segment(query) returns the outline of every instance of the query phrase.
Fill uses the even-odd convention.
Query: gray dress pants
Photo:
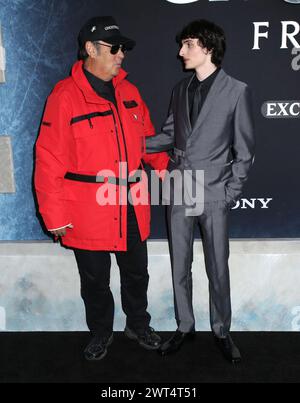
[[[175,316],[179,330],[183,332],[189,332],[195,330],[195,321],[192,303],[192,271],[194,232],[194,228],[198,224],[200,228],[202,240],[206,271],[209,283],[209,292],[210,322],[213,333],[218,337],[225,337],[229,332],[231,321],[230,287],[228,261],[229,255],[228,220],[228,208],[225,201],[217,201],[213,202],[206,202],[202,213],[198,216],[186,216],[186,210],[185,206],[179,205],[171,205],[167,207],[169,238],[174,296]]]

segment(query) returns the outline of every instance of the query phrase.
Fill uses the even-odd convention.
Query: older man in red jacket
[[[110,252],[114,252],[120,269],[122,306],[126,316],[125,335],[147,349],[158,349],[161,339],[149,325],[151,317],[147,311],[147,295],[148,281],[146,240],[150,230],[150,208],[148,200],[140,200],[138,196],[147,191],[147,178],[142,168],[142,160],[160,170],[166,168],[169,157],[164,153],[148,155],[144,153],[144,137],[155,134],[149,112],[137,88],[126,79],[127,74],[121,67],[126,51],[134,48],[134,41],[122,35],[115,20],[109,17],[95,17],[86,22],[79,34],[79,55],[81,60],[73,65],[71,76],[59,82],[48,98],[36,147],[35,185],[40,211],[47,228],[54,236],[60,237],[64,245],[73,248],[78,266],[81,282],[81,294],[85,304],[87,324],[92,334],[91,340],[84,352],[87,359],[98,360],[104,357],[112,340],[114,309],[114,300],[109,286],[111,261]]]

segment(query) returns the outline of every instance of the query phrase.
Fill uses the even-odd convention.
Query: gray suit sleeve
[[[247,179],[249,171],[253,163],[254,159],[255,140],[251,92],[246,85],[238,100],[234,115],[234,134],[232,148],[233,159],[232,168],[232,176],[226,184],[226,200],[230,205],[241,195],[243,186]]]
[[[167,151],[173,149],[174,145],[174,119],[172,103],[173,103],[173,94],[171,100],[169,109],[168,116],[162,128],[161,133],[156,134],[155,136],[151,136],[146,138],[146,154],[161,152],[162,151]]]

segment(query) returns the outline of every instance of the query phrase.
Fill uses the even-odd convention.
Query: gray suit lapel
[[[205,119],[213,104],[217,95],[220,91],[224,85],[224,78],[228,76],[227,75],[224,71],[225,70],[221,69],[211,87],[204,103],[198,117],[191,134],[198,130],[202,123]],[[189,121],[189,125],[191,126],[191,124]]]

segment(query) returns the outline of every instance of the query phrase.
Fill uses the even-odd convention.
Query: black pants
[[[128,205],[128,231],[127,242],[128,250],[125,252],[114,252],[120,272],[121,288],[121,299],[123,311],[126,315],[126,325],[137,332],[141,332],[149,325],[151,317],[147,311],[147,293],[149,277],[147,268],[148,264],[146,241],[141,242],[133,207]],[[110,275],[111,261],[110,252],[106,251],[94,251],[74,249],[74,252],[78,267],[81,281],[81,295],[85,305],[87,325],[93,335],[108,336],[113,330],[114,306],[114,300],[110,288]]]

